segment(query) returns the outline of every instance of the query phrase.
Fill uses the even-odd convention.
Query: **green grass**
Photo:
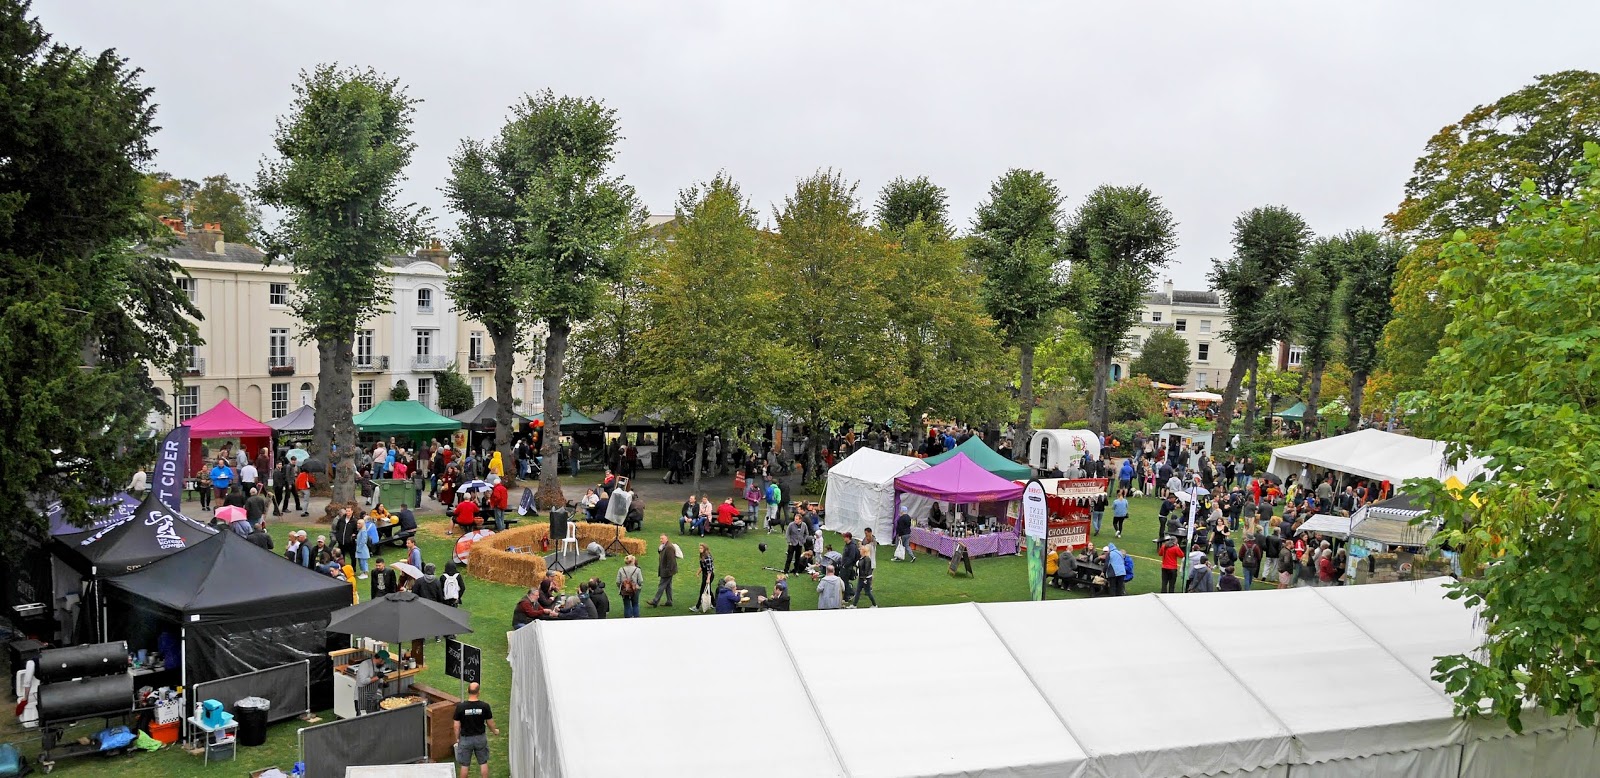
[[[1022,557],[982,558],[973,561],[974,576],[950,576],[945,559],[919,552],[917,563],[890,563],[891,546],[879,550],[880,568],[875,578],[875,594],[883,607],[1028,599],[1026,562]],[[273,765],[286,769],[297,759],[297,729],[308,725],[295,719],[271,726],[265,746],[239,749],[238,761],[202,766],[201,758],[173,748],[111,759],[89,757],[59,762],[54,774],[70,776],[116,775],[120,778],[176,778],[180,776],[240,776]],[[484,699],[490,702],[504,733],[509,719],[510,668],[505,661],[510,614],[526,589],[474,580],[469,571],[464,606],[472,612],[475,632],[461,639],[483,649]],[[662,531],[685,548],[683,571],[675,579],[676,608],[642,606],[641,617],[711,618],[688,612],[699,580],[692,561],[698,538],[677,536],[677,502],[651,498],[648,478],[640,488],[647,500],[646,519],[641,536],[653,544]],[[733,574],[740,583],[770,585],[774,575],[764,567],[781,567],[785,554],[781,535],[755,531],[739,538],[709,537],[704,540],[714,556],[719,574]],[[1137,556],[1136,578],[1127,588],[1131,595],[1159,590],[1159,566],[1153,555],[1157,500],[1134,498],[1121,546]],[[447,523],[441,515],[419,517],[424,558],[442,569],[454,543],[442,535]],[[598,577],[605,581],[612,604],[611,618],[621,618],[621,600],[613,582],[623,559],[615,557],[581,568],[580,578]],[[460,684],[443,673],[442,646],[432,645],[429,651],[430,666],[419,682],[453,693]],[[491,736],[492,776],[508,776],[506,735]],[[803,578],[792,586],[793,609],[814,609],[816,589]],[[313,538],[328,527],[284,522],[269,525],[280,550],[288,529],[306,529]],[[655,591],[654,558],[640,560],[646,575],[645,599]],[[22,744],[19,734],[8,735],[31,759],[38,751],[37,740]],[[1112,540],[1109,515],[1096,545]],[[1049,589],[1049,599],[1083,596]],[[726,479],[717,479],[722,488],[709,490],[716,499],[728,488]],[[324,722],[335,720],[331,710],[320,713]],[[87,735],[93,728],[81,727],[70,735]],[[368,581],[361,581],[362,598],[366,599]],[[769,546],[764,555],[757,548],[763,541]],[[562,479],[568,487],[578,484],[571,478]],[[830,535],[828,540],[838,546],[838,537]]]

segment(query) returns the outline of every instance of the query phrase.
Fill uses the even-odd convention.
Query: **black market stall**
[[[426,669],[424,649],[427,638],[471,632],[469,612],[420,597],[411,592],[395,592],[374,600],[340,609],[331,615],[327,630],[364,638],[357,647],[339,649],[328,653],[334,663],[334,711],[341,719],[369,713],[384,705],[376,697],[395,698],[402,704],[411,701],[414,678]],[[390,654],[390,646],[398,650],[398,655]]]
[[[486,437],[491,445],[498,425],[497,419],[499,410],[498,400],[490,396],[469,410],[449,417],[461,424],[467,430],[469,449],[476,451],[484,448],[483,442]],[[514,438],[518,430],[526,430],[533,420],[514,412],[511,416],[512,432]]]
[[[106,593],[109,634],[125,639],[133,650],[157,644],[161,634],[175,634],[180,648],[183,687],[304,660],[309,661],[313,711],[331,705],[331,675],[326,628],[331,612],[350,604],[350,584],[289,563],[231,532],[221,532],[184,551],[107,582]]]
[[[91,605],[81,609],[79,633],[106,639],[104,582],[108,579],[131,573],[157,561],[194,546],[218,534],[216,530],[172,510],[160,502],[153,489],[127,519],[87,532],[56,536],[51,543],[52,554],[64,565],[82,577],[80,602]]]

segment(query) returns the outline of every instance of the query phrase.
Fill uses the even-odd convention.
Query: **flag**
[[[154,478],[154,492],[160,502],[174,512],[180,512],[184,479],[188,466],[190,428],[184,424],[174,428],[162,441],[158,450]]]

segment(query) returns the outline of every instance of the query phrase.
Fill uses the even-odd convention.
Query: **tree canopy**
[[[179,218],[193,228],[212,223],[220,225],[225,241],[254,245],[258,242],[258,233],[262,226],[260,211],[253,203],[246,188],[234,182],[226,174],[209,176],[198,183],[188,179],[177,179],[164,172],[145,174],[141,187],[145,213],[154,218]]]
[[[1344,363],[1350,370],[1349,420],[1350,428],[1355,429],[1362,414],[1363,394],[1367,379],[1379,363],[1379,343],[1393,313],[1391,293],[1395,272],[1405,251],[1396,240],[1364,229],[1347,234],[1344,239],[1344,287],[1338,303],[1339,328],[1343,335]]]
[[[1345,254],[1352,236],[1347,235],[1335,238],[1322,238],[1315,241],[1291,273],[1290,282],[1290,319],[1294,342],[1304,347],[1303,368],[1309,375],[1309,384],[1306,394],[1307,407],[1304,418],[1304,429],[1309,430],[1316,428],[1318,409],[1321,403],[1323,376],[1335,353],[1337,326],[1334,304],[1342,289]]]
[[[913,178],[897,177],[886,186],[877,199],[874,211],[881,228],[890,233],[902,234],[916,221],[922,221],[932,235],[941,238],[949,238],[953,232],[949,223],[947,205],[948,197],[944,188],[935,184],[924,175]]]
[[[0,413],[8,422],[0,440],[0,503],[9,506],[0,525],[0,539],[8,556],[28,547],[19,538],[42,536],[47,523],[42,512],[29,509],[59,498],[69,520],[82,524],[93,514],[92,501],[121,488],[151,453],[147,424],[150,411],[164,409],[147,374],[152,367],[179,381],[186,349],[199,341],[192,318],[199,315],[174,281],[181,269],[145,247],[172,233],[143,214],[140,170],[151,161],[152,93],[114,50],[94,54],[53,42],[23,3],[0,3],[0,81],[12,110],[0,125],[0,304]]]
[[[1191,367],[1188,342],[1169,328],[1156,328],[1144,341],[1138,355],[1129,366],[1129,374],[1135,376],[1144,376],[1159,382],[1177,385],[1187,384]]]
[[[1441,276],[1441,292],[1455,301],[1447,330],[1450,341],[1428,364],[1429,391],[1413,395],[1420,433],[1448,442],[1450,455],[1487,457],[1495,477],[1469,483],[1458,494],[1434,481],[1408,484],[1447,522],[1439,540],[1461,551],[1463,568],[1470,573],[1452,586],[1452,595],[1481,608],[1488,638],[1482,652],[1440,658],[1434,674],[1455,697],[1459,715],[1501,717],[1520,731],[1528,703],[1554,716],[1572,715],[1583,725],[1594,726],[1600,703],[1600,549],[1600,510],[1592,496],[1600,487],[1600,472],[1594,466],[1600,433],[1600,392],[1594,379],[1600,360],[1600,330],[1592,311],[1600,293],[1600,252],[1593,237],[1600,232],[1600,146],[1590,142],[1573,174],[1581,183],[1561,201],[1547,197],[1531,179],[1508,203],[1506,221],[1492,248],[1482,248],[1461,231],[1443,249],[1451,269]]]

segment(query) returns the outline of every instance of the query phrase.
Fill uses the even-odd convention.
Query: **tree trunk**
[[[1108,346],[1097,351],[1096,360],[1099,365],[1096,378],[1098,387],[1099,399],[1098,413],[1093,420],[1094,424],[1098,425],[1097,434],[1110,438],[1110,415],[1109,400],[1110,368],[1115,355],[1115,350]]]
[[[806,474],[814,474],[819,472],[821,459],[819,440],[826,432],[822,427],[821,408],[811,408],[807,415],[807,423],[810,433],[807,437],[806,449],[803,453],[806,464]],[[853,450],[845,452],[845,457],[854,454]]]
[[[1252,364],[1249,369],[1249,381],[1247,395],[1246,411],[1243,428],[1242,441],[1246,443],[1253,441],[1256,429],[1258,409],[1258,395],[1257,391],[1258,377],[1258,365]]]
[[[560,471],[559,454],[561,432],[560,425],[563,410],[560,395],[560,383],[564,370],[564,361],[571,324],[564,318],[557,317],[548,320],[548,334],[545,344],[545,366],[543,396],[544,410],[544,436],[541,453],[547,466],[542,468],[539,488],[535,502],[542,508],[564,506],[566,502],[559,480]],[[576,441],[574,442],[573,455],[577,455]]]
[[[1229,444],[1232,423],[1244,377],[1247,370],[1242,360],[1236,359],[1229,376],[1218,411],[1215,428],[1215,441],[1220,445],[1225,446]]]
[[[331,505],[354,501],[356,493],[356,432],[353,422],[353,391],[351,381],[353,351],[351,338],[340,338],[318,341],[319,363],[316,415],[313,445],[321,448],[334,470]]]
[[[498,406],[495,419],[496,427],[493,447],[500,453],[505,472],[504,480],[508,488],[516,486],[520,465],[513,457],[511,441],[515,432],[515,418],[512,393],[515,354],[515,333],[510,331],[498,332],[491,328],[490,335],[495,348],[494,365],[495,396]]]
[[[1348,431],[1354,431],[1359,429],[1365,385],[1368,379],[1368,374],[1364,371],[1353,371],[1350,382],[1349,421]]]
[[[693,493],[700,494],[700,480],[704,456],[705,440],[705,434],[702,430],[696,433],[696,443],[693,464],[691,489]]]
[[[1026,443],[1030,439],[1031,419],[1035,403],[1033,388],[1033,368],[1035,345],[1030,341],[1025,341],[1019,345],[1020,386],[1019,391],[1019,415],[1017,431],[1014,440],[1013,459],[1020,452],[1026,452]]]
[[[1325,367],[1325,363],[1312,365],[1309,378],[1309,388],[1307,392],[1307,406],[1302,421],[1302,438],[1309,438],[1318,421],[1318,411],[1323,374]]]

